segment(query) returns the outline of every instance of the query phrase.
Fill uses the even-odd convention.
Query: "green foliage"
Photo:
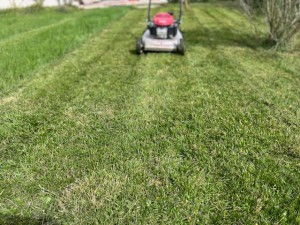
[[[31,13],[36,13],[42,11],[44,10],[42,9],[44,9],[42,4],[41,4],[35,3],[37,4],[34,4],[30,6],[25,8],[26,9],[21,9],[20,11],[22,12],[23,10],[26,14]]]
[[[261,9],[262,8],[264,4],[264,0],[244,0],[250,5],[252,5],[250,6],[256,9]]]
[[[43,20],[42,14],[24,16],[14,15],[1,17],[0,26],[5,28],[5,38],[0,40],[0,51],[8,56],[10,60],[1,59],[1,83],[6,91],[0,95],[0,224],[229,224],[299,224],[299,218],[299,125],[299,95],[299,55],[267,51],[258,45],[247,28],[247,19],[232,7],[220,7],[213,4],[193,4],[184,17],[183,29],[187,46],[186,56],[163,53],[138,56],[134,54],[135,38],[141,35],[145,25],[146,9],[113,8],[89,11],[74,11],[70,13],[48,12]],[[163,8],[154,8],[154,12],[171,10],[176,11],[177,5],[168,5]],[[35,67],[30,65],[33,60],[38,62]],[[17,30],[7,29],[8,23]],[[5,76],[5,71],[10,71],[11,77]],[[52,41],[56,34],[59,38],[54,40],[58,47]]]

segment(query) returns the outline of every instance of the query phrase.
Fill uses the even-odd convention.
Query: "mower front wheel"
[[[183,55],[184,55],[185,51],[185,49],[184,40],[182,39],[180,39],[180,42],[178,48],[178,52]]]
[[[136,47],[136,53],[138,54],[142,54],[143,52],[143,47],[142,38],[137,38]]]

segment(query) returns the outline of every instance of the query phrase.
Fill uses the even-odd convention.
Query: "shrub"
[[[292,41],[294,37],[298,35],[300,31],[300,0],[239,0],[242,7],[245,11],[249,18],[253,18],[253,14],[259,10],[261,10],[265,15],[266,19],[269,29],[269,34],[268,41],[274,45],[276,49],[280,46],[284,46],[288,44]]]

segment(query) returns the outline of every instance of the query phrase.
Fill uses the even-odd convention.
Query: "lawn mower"
[[[184,0],[179,0],[180,4],[179,5],[179,15],[178,19],[174,20],[173,12],[163,13],[157,13],[152,20],[150,16],[151,8],[151,0],[149,0],[148,11],[147,28],[142,37],[137,39],[136,46],[136,50],[137,54],[141,54],[144,52],[152,51],[153,52],[177,52],[184,55],[184,41],[182,33],[179,29],[179,25],[181,24],[182,10],[182,1]]]

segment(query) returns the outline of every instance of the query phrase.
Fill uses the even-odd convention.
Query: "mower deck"
[[[149,29],[147,29],[144,33],[142,37],[143,50],[146,52],[148,51],[167,52],[177,52],[180,45],[180,41],[183,37],[181,32],[178,29],[176,36],[170,39],[160,39],[152,36],[150,33]]]

